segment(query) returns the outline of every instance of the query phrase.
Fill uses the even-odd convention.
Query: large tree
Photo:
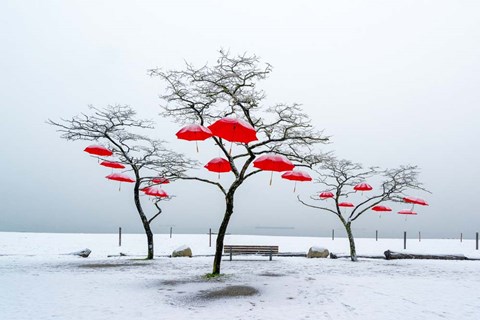
[[[59,121],[47,120],[48,124],[55,126],[63,139],[74,141],[78,140],[99,142],[107,146],[112,152],[117,161],[127,166],[127,170],[133,173],[135,180],[133,191],[133,199],[147,238],[148,253],[146,259],[154,259],[154,245],[151,225],[153,221],[161,212],[158,199],[153,200],[158,212],[148,219],[140,200],[140,191],[143,187],[155,185],[152,181],[155,177],[173,178],[180,175],[195,163],[185,158],[180,154],[166,149],[163,142],[142,134],[143,130],[154,129],[154,124],[151,120],[137,119],[135,110],[128,106],[115,105],[100,109],[90,106],[90,113],[83,113],[70,119],[63,119]]]
[[[232,117],[244,120],[256,130],[259,140],[246,144],[238,144],[241,151],[233,155],[220,137],[213,137],[215,144],[230,164],[234,178],[232,184],[224,185],[218,181],[185,175],[181,178],[200,181],[215,186],[224,195],[225,203],[224,216],[219,228],[212,274],[219,275],[225,234],[234,209],[235,192],[244,182],[260,171],[253,168],[252,163],[259,154],[272,153],[283,155],[298,165],[310,165],[319,159],[311,155],[316,145],[326,142],[328,138],[312,126],[309,118],[298,105],[277,104],[269,106],[265,101],[265,94],[256,84],[267,77],[272,70],[270,64],[262,64],[256,56],[244,54],[235,56],[221,50],[216,64],[197,67],[187,63],[184,70],[170,71],[155,69],[150,71],[150,75],[160,77],[166,85],[166,93],[160,97],[166,102],[162,107],[162,115],[171,117],[180,124],[198,124],[206,126],[223,117]]]
[[[318,173],[318,177],[315,182],[323,186],[323,192],[330,191],[334,194],[333,198],[333,204],[331,199],[321,199],[318,193],[310,197],[314,201],[322,204],[314,204],[304,201],[298,196],[299,200],[303,205],[317,209],[323,212],[328,212],[337,216],[346,230],[350,246],[350,255],[352,261],[357,261],[355,244],[351,224],[366,212],[375,206],[388,201],[397,202],[403,202],[403,198],[407,196],[407,192],[422,191],[428,192],[418,180],[419,171],[417,166],[409,165],[401,166],[394,169],[388,169],[382,170],[377,167],[364,168],[361,164],[352,162],[347,160],[340,160],[330,155],[313,168]],[[365,192],[357,197],[358,204],[352,209],[343,209],[338,205],[359,191],[353,190],[357,184],[369,181],[379,181],[379,187],[375,188],[371,191]]]

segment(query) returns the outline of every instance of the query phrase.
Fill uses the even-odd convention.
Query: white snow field
[[[156,255],[168,255],[176,248],[186,244],[192,248],[194,258],[172,258],[161,256],[152,261],[143,260],[142,256],[146,254],[146,241],[143,235],[123,234],[123,243],[119,248],[117,234],[57,234],[13,233],[2,232],[0,236],[0,319],[245,319],[463,319],[480,319],[480,261],[398,260],[361,259],[355,263],[345,259],[309,259],[302,257],[274,257],[272,262],[262,256],[234,256],[233,261],[225,257],[221,267],[224,276],[209,280],[202,276],[211,271],[212,256],[214,249],[208,247],[208,235],[159,235],[155,236]],[[280,252],[306,252],[312,246],[326,247],[333,253],[346,253],[348,246],[346,239],[263,236],[241,236],[231,235],[226,238],[225,244],[279,245]],[[464,254],[473,258],[480,258],[473,240],[460,240],[409,239],[408,253]],[[358,255],[380,255],[387,249],[403,252],[403,239],[357,239]],[[89,258],[84,258],[63,254],[81,250],[85,248],[93,250]],[[129,256],[107,258],[121,252]]]

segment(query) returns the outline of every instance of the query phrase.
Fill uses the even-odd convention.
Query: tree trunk
[[[137,210],[142,222],[147,238],[148,252],[146,260],[147,259],[153,259],[154,255],[154,251],[153,234],[149,224],[148,220],[143,211],[143,209],[140,202],[139,191],[140,182],[139,181],[139,176],[136,172],[136,182],[134,188],[134,200]]]
[[[214,261],[212,275],[216,275],[220,274],[221,266],[221,261],[223,253],[224,239],[230,218],[233,212],[234,194],[233,192],[229,192],[225,198],[226,202],[226,208],[224,217],[221,225],[218,231],[218,234],[216,242],[216,249]]]
[[[350,255],[351,261],[357,261],[356,251],[355,246],[355,244],[351,228],[351,222],[349,222],[345,224],[344,225],[347,232],[348,237],[350,246]]]

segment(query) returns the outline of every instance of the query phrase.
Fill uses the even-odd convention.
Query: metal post
[[[172,231],[173,227],[170,227],[170,238],[172,238]]]
[[[121,239],[122,233],[122,229],[123,228],[119,227],[119,246],[121,246]]]
[[[460,242],[463,242],[463,233],[461,233],[460,236]]]
[[[407,232],[405,230],[404,232],[404,249],[406,249],[407,236]]]
[[[376,230],[376,241],[378,241],[378,230]]]
[[[480,233],[476,232],[476,250],[479,250],[479,234]]]
[[[419,230],[419,242],[421,242],[421,232]]]
[[[211,241],[212,233],[211,228],[209,228],[209,247],[211,247]]]
[[[332,240],[334,240],[334,229],[332,229]]]

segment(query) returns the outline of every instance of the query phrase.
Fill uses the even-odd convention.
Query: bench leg
[[[272,249],[270,249],[269,261],[272,261]]]
[[[232,261],[232,248],[230,248],[230,261]]]

